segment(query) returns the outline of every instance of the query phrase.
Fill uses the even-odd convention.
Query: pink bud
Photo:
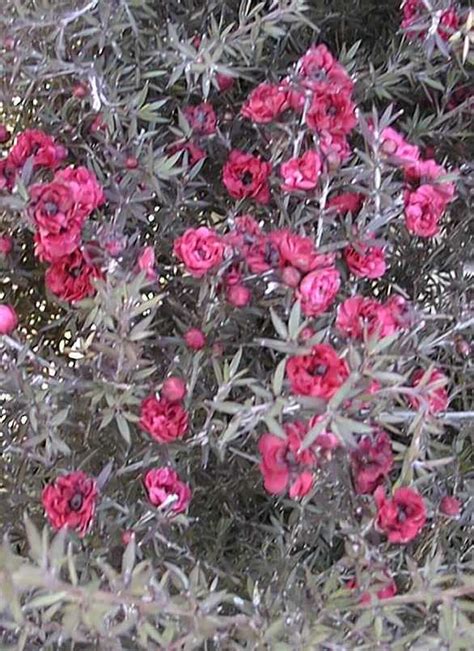
[[[88,85],[84,82],[79,82],[79,83],[74,84],[72,93],[74,97],[78,99],[82,99],[86,97],[89,93],[89,89]]]
[[[124,530],[122,534],[122,542],[124,545],[128,545],[131,540],[135,537],[135,532],[132,530]]]
[[[15,311],[11,306],[2,304],[0,307],[0,335],[8,334],[13,331],[16,327],[18,323],[18,319],[17,315]]]
[[[234,84],[234,79],[232,76],[221,73],[217,73],[216,78],[218,88],[221,92],[225,92],[231,89]]]
[[[461,502],[457,498],[450,496],[444,496],[440,502],[439,507],[439,511],[443,514],[450,517],[454,517],[458,516],[461,510]]]
[[[241,308],[246,306],[250,302],[251,298],[251,293],[249,289],[243,285],[238,284],[229,286],[226,293],[227,301],[235,307]]]
[[[154,268],[155,261],[155,257],[154,250],[152,246],[144,247],[138,258],[138,267],[140,271],[146,271],[146,278],[149,280],[154,280],[157,278],[157,274]]]
[[[133,170],[137,168],[139,164],[139,162],[137,158],[133,156],[128,156],[125,162],[125,167],[129,170]]]
[[[301,342],[305,342],[312,338],[316,333],[314,329],[310,326],[305,326],[300,333],[299,338]]]
[[[97,114],[92,123],[90,127],[90,132],[95,133],[99,131],[103,131],[107,129],[107,126],[101,113]]]
[[[295,288],[298,286],[301,279],[301,274],[295,267],[288,266],[283,269],[281,276],[283,283],[289,287]]]
[[[15,41],[13,37],[9,36],[8,36],[4,39],[3,43],[5,50],[10,51],[12,51],[15,47]]]
[[[206,346],[206,338],[202,330],[195,328],[190,328],[184,335],[184,340],[187,346],[194,350],[200,350]]]
[[[7,236],[0,236],[0,255],[8,255],[11,251],[13,247],[13,241],[11,237]]]
[[[163,384],[161,392],[162,396],[171,402],[177,402],[182,400],[185,396],[187,391],[186,386],[183,380],[178,377],[173,376],[166,379]]]
[[[8,130],[4,125],[0,125],[0,144],[4,144],[10,140],[11,134]]]
[[[113,257],[117,256],[124,250],[125,246],[125,239],[124,238],[120,239],[112,239],[106,242],[105,247],[108,253]]]

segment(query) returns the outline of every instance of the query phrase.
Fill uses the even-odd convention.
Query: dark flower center
[[[69,501],[69,506],[72,511],[79,511],[81,508],[83,504],[83,497],[82,493],[76,493]]]
[[[247,171],[242,175],[241,180],[244,185],[248,185],[252,183],[253,179],[253,175],[248,171]]]
[[[48,214],[52,216],[56,215],[58,211],[58,207],[56,203],[52,202],[46,202],[45,205],[45,210]]]
[[[266,242],[265,245],[264,257],[264,261],[272,267],[277,265],[279,260],[279,256],[278,252],[272,244],[271,242]]]
[[[328,115],[332,116],[336,116],[338,112],[338,108],[333,105],[331,105],[328,109],[327,111]]]
[[[397,518],[398,522],[402,524],[406,521],[408,516],[406,511],[405,508],[406,507],[400,506],[398,508],[398,513]]]
[[[326,373],[328,369],[327,365],[323,364],[318,364],[313,370],[312,375],[315,376],[321,376],[325,374]]]

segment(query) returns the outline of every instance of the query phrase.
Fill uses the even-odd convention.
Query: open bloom
[[[75,471],[59,477],[53,482],[45,487],[42,493],[42,502],[47,516],[52,526],[58,530],[64,528],[75,530],[81,537],[85,535],[89,529],[93,520],[98,492],[96,481],[81,471]]]
[[[174,253],[185,265],[187,270],[195,277],[201,277],[221,264],[223,260],[225,247],[223,239],[214,231],[206,227],[198,227],[200,228],[186,230],[184,234],[175,241],[174,246]]]
[[[139,426],[159,443],[169,443],[184,436],[188,429],[188,414],[179,403],[170,401],[165,398],[159,399],[154,395],[149,396],[141,402]]]
[[[57,260],[48,268],[45,274],[45,282],[48,289],[59,298],[70,303],[74,303],[94,294],[96,290],[92,282],[93,279],[103,277],[99,268],[87,263],[83,255],[78,248],[73,253]]]
[[[387,127],[381,132],[380,137],[382,144],[381,149],[383,153],[398,160],[403,165],[417,161],[420,157],[420,151],[417,146],[409,144],[400,133],[391,127]]]
[[[163,505],[167,506],[169,510],[177,514],[186,511],[190,502],[192,493],[189,485],[180,480],[179,475],[172,469],[165,467],[161,467],[155,469],[149,470],[144,477],[144,484],[148,499],[152,505],[159,507]]]
[[[194,132],[201,135],[212,135],[216,130],[217,118],[213,106],[208,102],[203,102],[195,106],[189,106],[184,109],[184,114]]]
[[[412,540],[419,534],[426,522],[426,509],[424,501],[420,494],[414,489],[407,487],[399,488],[395,490],[391,499],[386,498],[383,487],[379,486],[374,493],[374,497],[377,508],[376,527],[387,536],[388,540],[393,543],[406,543]]]
[[[316,463],[316,458],[313,450],[309,448],[302,450],[301,446],[308,427],[303,422],[297,421],[283,426],[287,437],[285,440],[267,432],[260,438],[258,446],[261,457],[260,469],[263,475],[265,489],[271,494],[281,494],[289,488],[289,494],[291,498],[303,497],[311,490],[313,483],[313,469]]]
[[[344,251],[345,260],[351,272],[356,276],[362,278],[376,279],[382,276],[386,270],[386,265],[384,248],[379,246],[370,246],[368,243],[358,242],[353,245],[346,247]]]
[[[446,410],[449,400],[449,396],[446,388],[447,378],[441,371],[434,369],[431,373],[427,383],[425,383],[423,388],[420,386],[421,398],[417,396],[409,396],[409,402],[415,409],[419,409],[425,405],[430,413],[434,414]],[[412,376],[412,386],[417,388],[426,372],[422,369],[417,369]]]
[[[337,392],[349,375],[349,369],[346,362],[338,356],[333,347],[328,344],[315,344],[308,355],[290,357],[286,366],[286,374],[289,380],[292,393],[322,398],[328,400]]]
[[[268,180],[271,170],[271,164],[265,161],[258,156],[254,156],[239,150],[232,150],[223,168],[222,179],[225,186],[230,195],[235,199],[252,198],[256,201],[263,204],[267,204],[270,199],[270,193]]]
[[[340,88],[326,84],[321,84],[313,93],[311,104],[306,116],[306,122],[309,128],[316,132],[328,132],[331,134],[345,135],[350,133],[356,124],[355,109],[355,105],[351,99],[350,93],[344,88]]]
[[[288,98],[286,90],[280,86],[265,82],[263,82],[253,89],[241,109],[241,114],[255,123],[265,124],[269,123],[279,116],[287,107]]]
[[[413,191],[408,190],[404,192],[405,222],[407,229],[411,234],[426,238],[431,238],[438,234],[440,230],[440,222],[446,209],[447,204],[443,197],[436,189],[433,185],[426,184]]]
[[[358,446],[351,454],[351,461],[354,483],[357,493],[362,494],[371,494],[389,473],[393,465],[393,456],[391,442],[387,433],[383,431],[379,431],[372,436],[364,436],[359,442]]]
[[[364,335],[365,330],[369,336],[376,334],[381,338],[395,333],[401,326],[390,308],[381,304],[377,300],[361,296],[355,296],[345,300],[338,308],[336,322],[337,329],[345,336],[355,339],[362,339]]]
[[[340,286],[340,275],[338,271],[335,267],[324,267],[308,273],[302,280],[296,292],[296,297],[300,300],[303,313],[307,316],[317,316],[327,311],[334,301]]]
[[[314,150],[309,150],[300,157],[293,158],[282,164],[280,172],[283,179],[282,190],[290,192],[301,190],[306,191],[313,190],[317,185],[321,170],[321,161],[319,156]]]
[[[40,130],[28,129],[18,135],[14,145],[10,151],[8,158],[9,162],[17,169],[21,169],[29,158],[32,158],[33,167],[36,168],[40,167],[53,168],[57,167],[67,156],[67,150],[60,145],[57,145],[53,138]]]

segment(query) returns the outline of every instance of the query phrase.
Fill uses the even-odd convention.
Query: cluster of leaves
[[[14,303],[21,320],[17,338],[0,340],[0,493],[0,530],[7,536],[0,554],[0,639],[5,648],[53,649],[66,642],[79,649],[301,649],[360,648],[469,649],[472,584],[468,557],[469,481],[472,468],[470,397],[473,382],[465,346],[473,320],[469,317],[472,227],[472,139],[468,100],[452,105],[453,92],[472,81],[472,13],[446,51],[429,50],[399,34],[400,15],[397,3],[372,0],[304,0],[156,2],[152,0],[6,0],[0,23],[0,98],[3,121],[14,131],[38,125],[66,145],[75,164],[93,168],[107,192],[107,208],[88,225],[88,241],[126,241],[120,262],[112,260],[94,298],[71,310],[45,294],[42,268],[34,258],[31,232],[12,200],[1,198],[0,230],[13,236],[16,245],[1,269],[1,301]],[[418,539],[405,549],[365,537],[374,508],[353,495],[347,459],[337,455],[321,472],[311,500],[270,499],[262,489],[255,443],[257,434],[269,430],[280,436],[283,418],[315,414],[322,405],[288,395],[284,383],[285,359],[306,350],[298,338],[305,325],[297,303],[292,307],[286,294],[257,281],[252,306],[236,312],[218,298],[219,277],[198,283],[177,268],[172,243],[186,228],[204,224],[225,230],[242,207],[233,204],[219,179],[229,149],[262,137],[236,115],[247,94],[258,82],[283,78],[289,66],[316,40],[329,44],[356,81],[355,98],[360,110],[386,126],[397,115],[397,127],[422,148],[431,147],[458,170],[457,201],[441,238],[421,242],[398,229],[391,232],[390,272],[363,287],[381,299],[396,291],[412,300],[423,318],[414,331],[347,351],[355,375],[369,357],[375,378],[394,391],[405,385],[415,357],[443,368],[451,380],[452,403],[443,423],[380,400],[369,415],[392,434],[402,484],[417,479],[434,515]],[[41,488],[62,471],[81,467],[97,477],[102,497],[92,532],[83,542],[63,532],[50,541],[40,502]],[[137,429],[139,402],[169,374],[186,379],[193,434],[180,444],[157,446]],[[140,479],[147,467],[175,463],[194,487],[191,514],[170,519],[147,505]],[[332,179],[331,191],[352,183],[380,201],[386,218],[400,189],[388,173],[381,187],[376,170],[384,168],[368,133],[357,135],[358,162]],[[206,140],[206,159],[189,168],[186,155],[169,147],[191,136],[183,107],[202,98],[211,101],[219,117],[218,134]],[[353,377],[331,401],[329,426],[348,444],[364,430],[367,413],[347,416],[340,405],[351,396]],[[291,212],[282,200],[275,209],[261,212],[267,227],[322,228],[319,207],[309,204]],[[367,605],[346,584],[354,575],[361,590],[372,586],[373,572],[388,565],[397,581],[399,595]],[[436,504],[449,489],[465,503],[462,518],[448,523],[436,513]],[[135,267],[140,249],[153,245],[160,279],[153,286]],[[192,325],[203,329],[210,345],[197,353],[187,349],[181,336]],[[317,319],[315,341],[327,335],[331,319]],[[228,93],[219,92],[218,74],[231,76],[235,81]],[[331,232],[330,248],[339,249],[345,235]],[[87,86],[85,98],[73,93],[77,83]],[[136,170],[125,165],[131,155],[139,161]]]

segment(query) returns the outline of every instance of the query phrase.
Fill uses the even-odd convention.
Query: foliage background
[[[91,241],[127,236],[127,248],[120,265],[110,267],[105,288],[80,310],[65,310],[44,293],[43,270],[33,258],[31,233],[10,205],[0,213],[1,228],[15,237],[15,251],[1,271],[2,302],[13,302],[21,318],[19,350],[1,342],[0,373],[1,398],[0,527],[11,543],[0,552],[0,640],[4,648],[197,649],[328,649],[361,648],[465,649],[472,638],[472,566],[469,561],[470,481],[472,477],[471,359],[459,352],[459,335],[468,340],[472,294],[472,121],[465,104],[452,110],[448,101],[455,87],[472,83],[472,55],[433,53],[399,34],[399,3],[370,0],[282,0],[278,2],[115,0],[5,0],[0,25],[0,97],[4,119],[15,131],[37,124],[69,147],[71,161],[92,167],[108,192],[106,215],[89,225]],[[264,297],[241,314],[216,305],[210,289],[181,276],[171,252],[173,240],[188,226],[208,222],[221,227],[233,206],[218,179],[227,149],[255,137],[234,115],[250,89],[261,80],[280,78],[315,39],[328,44],[356,78],[356,101],[361,110],[383,112],[391,103],[401,113],[396,126],[420,147],[430,146],[459,170],[458,199],[442,238],[423,243],[399,232],[393,240],[390,273],[369,288],[384,297],[395,287],[414,299],[427,317],[417,345],[453,379],[451,411],[442,422],[415,423],[402,417],[388,419],[401,462],[410,451],[409,438],[418,426],[423,429],[422,460],[414,470],[434,506],[448,489],[465,502],[462,518],[448,523],[434,513],[432,523],[406,551],[366,542],[347,496],[348,471],[341,459],[331,465],[311,504],[269,499],[262,489],[252,432],[256,425],[249,388],[271,382],[279,356],[259,346],[255,335],[276,338],[268,308],[273,304],[286,324],[290,308],[279,298]],[[84,543],[38,533],[44,522],[39,496],[43,485],[61,470],[80,467],[107,480],[95,528]],[[135,428],[139,401],[171,371],[188,378],[194,435],[186,445],[159,449]],[[192,482],[194,492],[191,513],[171,525],[165,518],[150,519],[139,479],[143,468],[172,459]],[[207,95],[220,117],[220,136],[208,142],[209,159],[190,173],[166,148],[189,127],[176,116],[185,103]],[[399,585],[399,595],[368,608],[343,586],[355,570],[363,583],[367,554],[375,564],[388,560]],[[148,242],[154,245],[160,276],[160,291],[152,291],[135,271],[137,252]],[[179,337],[189,325],[201,327],[222,347],[191,355]],[[249,410],[248,431],[226,444],[225,439],[236,402]],[[230,74],[237,79],[230,93],[217,92],[215,72]],[[87,80],[93,92],[82,102],[72,96],[73,84]],[[100,111],[107,130],[91,134],[90,125]],[[139,171],[123,168],[128,154],[140,159]],[[285,224],[284,212],[272,211],[266,223]],[[121,536],[129,528],[137,534],[126,548]]]

